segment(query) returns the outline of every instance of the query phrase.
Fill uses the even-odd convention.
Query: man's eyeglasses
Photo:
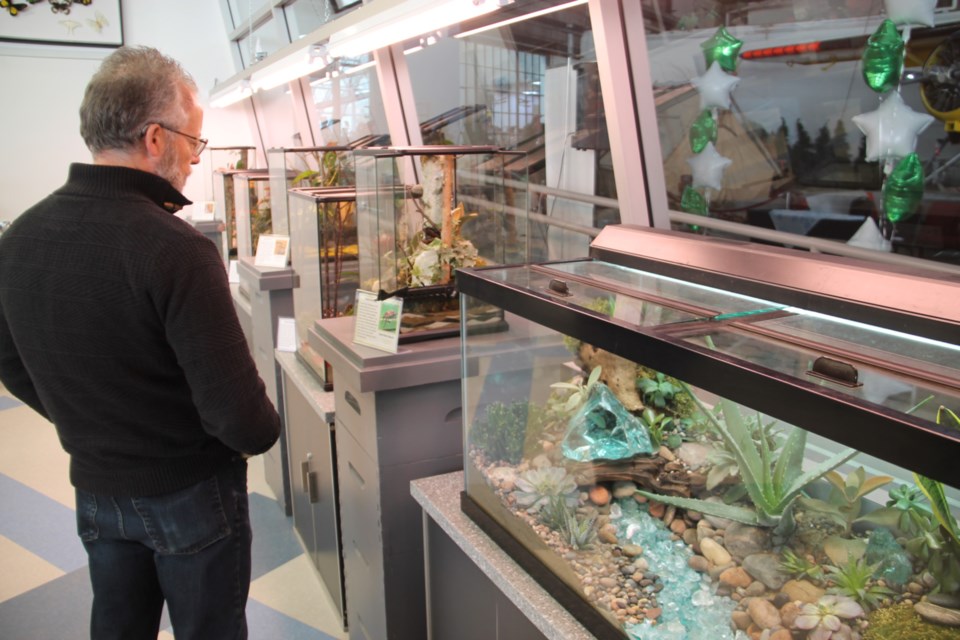
[[[185,137],[195,142],[193,153],[195,156],[199,156],[206,147],[208,143],[208,140],[204,138],[198,138],[189,134],[185,133],[169,127],[161,123],[154,123],[158,126],[163,129]],[[144,130],[144,135],[146,132],[146,127]]]

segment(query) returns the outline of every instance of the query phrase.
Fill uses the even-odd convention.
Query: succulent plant
[[[590,549],[597,536],[597,529],[596,525],[597,517],[596,513],[588,516],[582,517],[572,510],[567,510],[565,513],[564,521],[560,531],[567,543],[574,549]]]
[[[545,467],[541,469],[531,469],[522,474],[516,481],[516,490],[513,495],[518,505],[526,507],[528,513],[536,513],[549,504],[551,498],[560,497],[568,507],[575,507],[578,501],[577,484],[574,478],[561,467]]]
[[[789,547],[784,547],[781,553],[781,560],[780,565],[785,572],[796,579],[809,578],[816,582],[820,582],[824,576],[823,571],[820,565],[794,553]]]
[[[807,636],[807,640],[828,640],[839,636],[844,624],[841,619],[852,619],[866,614],[860,605],[851,598],[839,595],[824,595],[815,603],[804,603],[794,623],[795,629],[808,630],[812,632]]]
[[[851,560],[839,567],[827,565],[827,582],[834,584],[828,589],[828,593],[856,600],[861,605],[871,608],[878,608],[881,598],[893,595],[893,591],[877,583],[872,579],[880,564],[869,565],[863,557],[859,559]]]

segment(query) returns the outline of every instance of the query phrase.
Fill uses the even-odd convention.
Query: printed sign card
[[[379,301],[374,293],[360,290],[356,291],[356,316],[354,342],[392,353],[397,353],[403,300],[394,297]]]
[[[289,260],[290,248],[289,236],[283,235],[276,235],[264,234],[259,236],[254,261],[255,266],[277,267],[282,268],[287,266]]]

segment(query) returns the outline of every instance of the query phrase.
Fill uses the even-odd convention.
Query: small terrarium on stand
[[[354,186],[354,180],[350,147],[329,145],[320,147],[308,147],[272,148],[267,151],[267,159],[270,177],[271,206],[274,218],[274,233],[289,234],[289,220],[287,192],[289,188],[310,188],[344,186]]]
[[[863,262],[648,229],[606,227],[591,246],[593,259],[458,272],[463,307],[496,305],[507,315],[507,329],[492,336],[463,328],[464,510],[598,638],[641,640],[888,640],[957,638],[960,615],[960,525],[958,519],[960,436],[960,281],[918,268],[875,268]]]
[[[399,341],[406,342],[458,334],[460,317],[455,278],[456,269],[526,261],[527,257],[527,176],[510,174],[504,168],[519,155],[496,147],[438,145],[421,147],[390,147],[355,150],[361,289],[377,292],[380,298],[395,296],[404,299]],[[502,325],[502,313],[492,308],[471,308],[468,322],[494,331]]]
[[[233,175],[236,221],[234,234],[238,256],[254,256],[260,235],[275,233],[283,233],[287,225],[286,217],[281,218],[274,216],[272,208],[271,190],[272,178],[268,171],[262,169],[238,172]],[[274,228],[278,221],[283,230]],[[282,186],[284,193],[286,188]]]
[[[358,248],[355,187],[332,187],[294,188],[289,190],[288,197],[291,231],[291,263],[300,280],[300,286],[293,291],[293,302],[298,345],[297,356],[330,389],[333,383],[333,371],[309,343],[309,331],[317,320],[348,315],[353,311],[354,295],[359,283]]]

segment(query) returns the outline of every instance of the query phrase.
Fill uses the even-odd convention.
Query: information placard
[[[392,353],[397,353],[403,300],[393,297],[382,300],[377,300],[377,295],[369,291],[356,290],[356,318],[354,338],[354,342]]]
[[[257,266],[277,267],[281,268],[286,267],[289,259],[290,249],[290,245],[289,236],[281,235],[264,234],[259,236],[254,263]]]

